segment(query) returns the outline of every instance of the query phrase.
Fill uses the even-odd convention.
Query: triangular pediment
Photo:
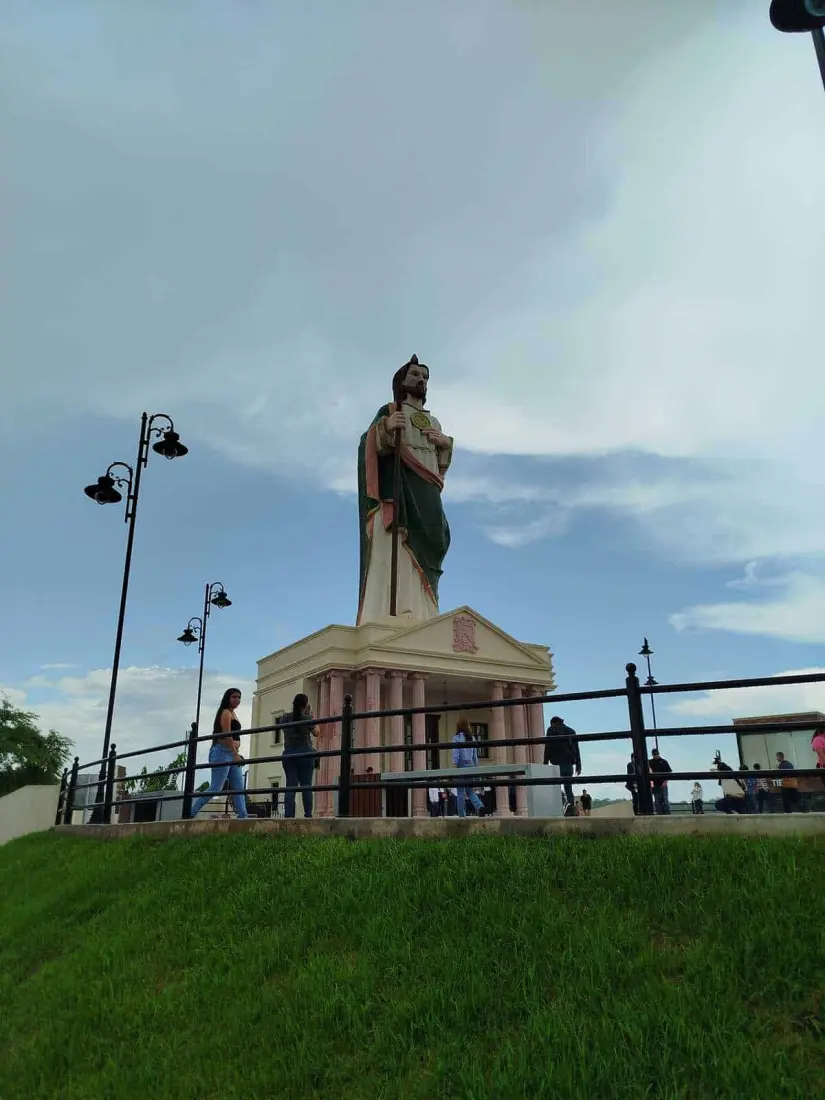
[[[427,654],[459,661],[493,663],[509,668],[521,668],[528,671],[541,672],[545,678],[551,674],[550,655],[545,647],[529,645],[520,642],[469,606],[464,605],[428,621],[411,623],[383,639],[379,646],[383,652],[401,654]]]

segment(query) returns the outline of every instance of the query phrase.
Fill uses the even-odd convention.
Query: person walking
[[[432,788],[428,788],[428,794],[429,814],[431,818],[435,818],[439,816],[440,800],[440,792],[438,788]]]
[[[282,718],[281,722],[302,722],[302,725],[282,726],[284,745],[282,759],[287,789],[284,793],[284,818],[294,818],[296,806],[296,787],[300,788],[305,819],[311,818],[313,810],[313,793],[312,788],[316,758],[312,737],[316,730],[308,697],[301,692],[294,696],[291,712]]]
[[[783,812],[788,813],[795,812],[798,807],[798,779],[788,776],[787,778],[783,777],[780,781]],[[777,770],[788,771],[795,770],[792,762],[787,760],[783,752],[776,752]]]
[[[248,816],[242,769],[243,758],[240,754],[240,733],[242,726],[235,713],[243,695],[238,688],[230,688],[225,691],[213,721],[213,741],[209,751],[209,762],[212,766],[211,779],[208,790],[191,805],[190,819],[194,819],[206,803],[222,791],[228,780],[237,817],[245,820]]]
[[[703,803],[703,788],[699,782],[695,780],[690,795],[691,807],[694,815],[704,814]]]
[[[592,797],[584,788],[581,795],[581,805],[583,816],[590,816],[592,808]]]
[[[668,790],[668,780],[660,778],[654,778],[651,782],[653,791],[655,812],[658,815],[671,815]],[[659,750],[654,748],[652,752],[649,767],[650,771],[659,775],[672,772],[672,768],[667,760],[661,756]]]
[[[456,747],[452,750],[452,762],[455,767],[461,769],[478,768],[477,748],[471,737],[471,730],[469,722],[465,720],[460,720],[457,726],[457,731],[453,739],[453,743]],[[459,818],[466,818],[466,801],[469,801],[479,817],[484,817],[483,804],[471,786],[457,785],[457,811]]]
[[[552,764],[558,767],[560,776],[569,779],[563,786],[567,807],[564,813],[573,812],[574,800],[573,789],[571,780],[575,772],[577,776],[581,774],[581,757],[575,730],[565,724],[561,717],[553,716],[546,732],[546,741],[543,761],[545,765]],[[563,735],[563,740],[548,740]]]

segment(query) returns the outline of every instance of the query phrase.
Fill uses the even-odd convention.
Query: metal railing
[[[515,749],[513,764],[500,759],[485,767],[484,787],[558,786],[572,783],[571,775],[543,776],[508,774],[513,768],[529,765],[527,746],[550,746],[555,742],[597,743],[631,739],[636,772],[576,775],[576,785],[631,784],[635,787],[640,815],[654,814],[652,779],[681,780],[718,780],[724,776],[742,778],[742,771],[722,772],[714,769],[664,773],[650,771],[642,703],[643,695],[706,692],[717,690],[825,682],[825,673],[663,685],[641,686],[633,663],[627,664],[625,688],[503,699],[355,712],[350,695],[345,697],[342,714],[297,720],[280,720],[276,724],[245,729],[238,734],[254,735],[299,727],[340,725],[339,747],[312,750],[313,758],[339,757],[339,775],[334,783],[279,787],[277,793],[337,792],[337,817],[350,817],[352,791],[399,788],[409,791],[433,786],[430,778],[399,780],[353,780],[349,771],[354,758],[384,754],[438,753],[456,748],[455,742],[408,742],[355,746],[354,730],[357,722],[376,719],[530,706],[626,698],[629,722],[627,729],[597,733],[545,735],[483,740],[484,749]],[[158,801],[181,800],[183,818],[189,817],[193,800],[195,792],[195,772],[219,766],[208,762],[196,764],[197,743],[214,741],[214,734],[199,736],[194,728],[186,738],[119,754],[113,743],[107,757],[80,765],[78,756],[62,776],[55,825],[69,825],[78,800],[77,791],[99,785],[97,774],[87,782],[80,782],[80,771],[106,764],[106,780],[101,815],[103,824],[110,824],[114,808],[145,801],[148,795],[118,796],[114,787],[146,777],[139,774],[116,777],[118,762],[176,748],[193,747],[188,764],[152,772],[153,778],[183,774],[183,790],[152,791],[151,798]],[[811,722],[749,723],[746,728],[727,724],[657,729],[657,738],[720,734],[791,732],[811,729]],[[759,778],[769,780],[816,778],[825,779],[820,768],[758,771]],[[466,788],[478,785],[473,777],[461,778],[460,768],[450,771],[450,787]],[[285,752],[246,758],[244,765],[282,762]],[[272,787],[246,788],[236,794],[272,796]],[[480,747],[479,742],[467,742],[466,748]],[[438,768],[434,772],[441,776],[447,769]],[[219,797],[224,791],[214,791],[211,797]]]

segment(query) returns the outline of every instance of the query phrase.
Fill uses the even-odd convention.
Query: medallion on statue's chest
[[[432,427],[432,422],[428,414],[421,410],[417,410],[411,414],[410,418],[411,424],[421,431]]]
[[[453,649],[455,652],[476,653],[478,648],[475,639],[475,620],[468,615],[456,615],[453,621]]]

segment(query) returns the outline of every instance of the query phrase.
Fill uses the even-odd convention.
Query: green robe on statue
[[[421,425],[441,428],[432,414],[406,404],[403,408],[406,420],[400,464],[398,593],[396,614],[414,619],[428,619],[438,614],[438,589],[444,559],[450,544],[450,530],[442,505],[443,477],[452,456],[452,440],[439,448],[422,433]],[[393,433],[387,432],[383,422],[395,409],[394,403],[381,407],[360,441],[358,455],[359,522],[360,528],[360,574],[358,623],[380,620],[390,615],[391,542],[394,460]]]

